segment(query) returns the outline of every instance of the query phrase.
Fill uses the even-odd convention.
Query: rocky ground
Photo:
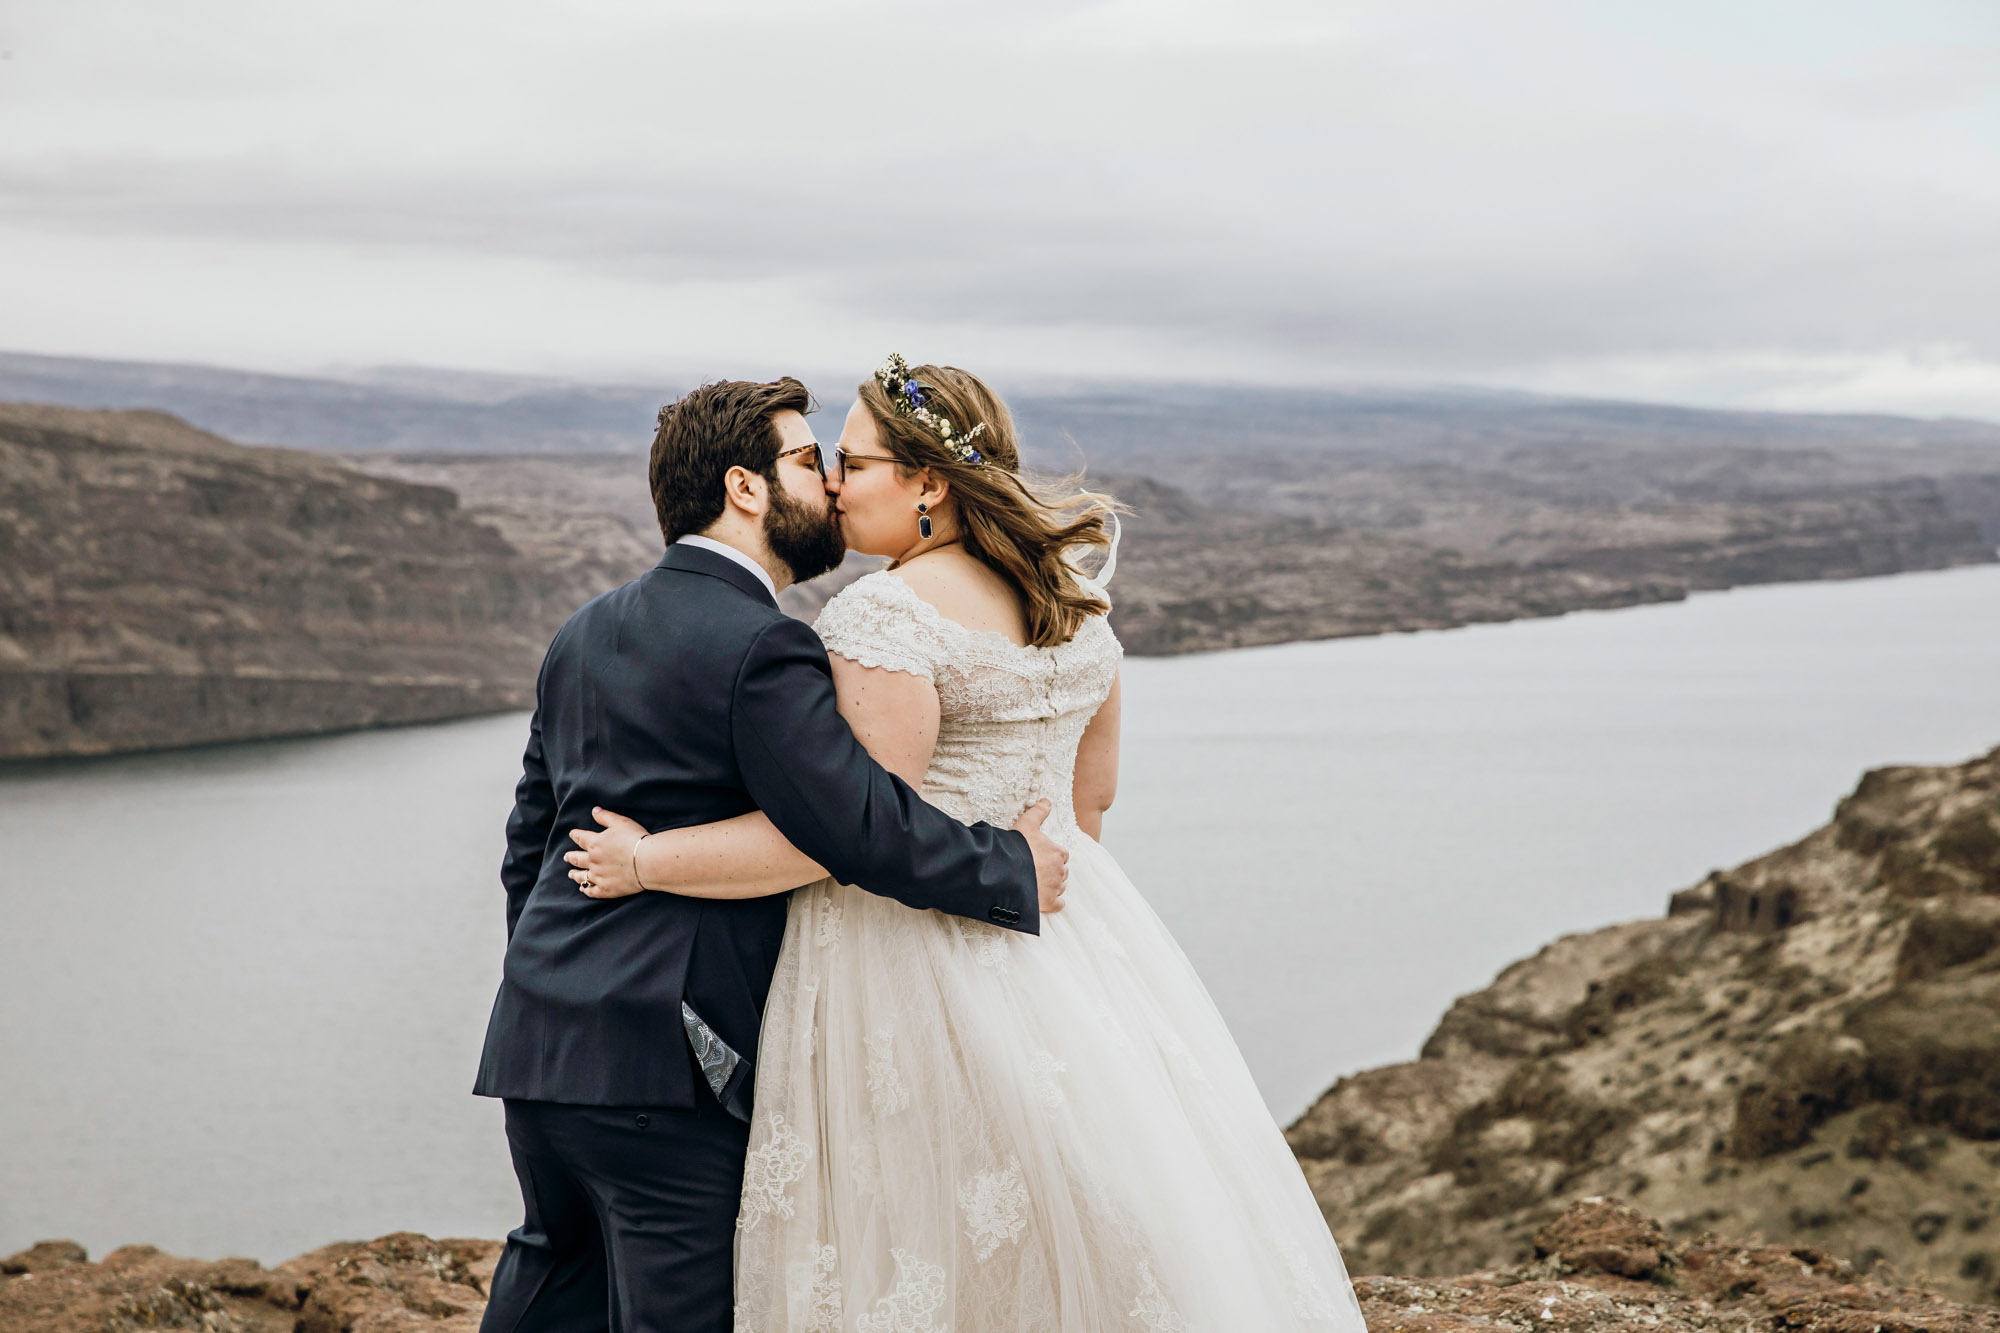
[[[2000,750],[1956,767],[1883,769],[1868,774],[1827,825],[1799,842],[1675,894],[1668,915],[1559,940],[1452,1006],[1416,1060],[1342,1079],[1287,1132],[1357,1271],[1433,1275],[1517,1263],[1569,1198],[1617,1194],[1647,1208],[1678,1242],[1711,1230],[1826,1250],[1866,1273],[1888,1271],[1970,1302],[2000,1298]]]
[[[1589,1198],[1577,1202],[1534,1233],[1531,1256],[1516,1265],[1445,1279],[1360,1277],[1355,1288],[1371,1333],[1458,1333],[1462,1330],[1565,1333],[1701,1330],[1705,1333],[1776,1333],[1780,1330],[1815,1330],[1819,1333],[1969,1333],[2000,1328],[2000,1306],[1963,1304],[1928,1289],[1904,1286],[1884,1270],[1867,1277],[1845,1260],[1813,1245],[1767,1243],[1706,1233],[1687,1241],[1672,1240],[1653,1219],[1611,1199]]]
[[[1690,1241],[1671,1240],[1654,1220],[1613,1200],[1589,1199],[1576,1203],[1534,1234],[1531,1256],[1518,1265],[1444,1279],[1362,1276],[1354,1286],[1371,1333],[1606,1333],[1643,1327],[1661,1333],[1782,1333],[1989,1333],[2000,1328],[2000,1307],[1958,1304],[1937,1293],[1858,1273],[1853,1265],[1819,1248],[1702,1236]],[[169,1327],[215,1333],[472,1333],[478,1325],[499,1245],[493,1241],[441,1240],[403,1232],[371,1242],[335,1244],[267,1270],[245,1258],[211,1263],[173,1258],[145,1245],[119,1249],[95,1264],[69,1242],[48,1242],[0,1262],[0,1325],[13,1333],[126,1333]]]
[[[332,1244],[269,1269],[242,1257],[212,1262],[177,1258],[146,1245],[125,1246],[92,1263],[80,1246],[64,1241],[45,1242],[0,1262],[0,1327],[11,1333],[135,1333],[139,1330],[182,1329],[213,1333],[404,1333],[415,1328],[444,1333],[476,1333],[486,1302],[486,1290],[502,1246],[491,1240],[435,1240],[412,1233],[398,1233],[374,1241]]]

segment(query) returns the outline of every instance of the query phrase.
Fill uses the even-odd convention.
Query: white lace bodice
[[[1074,831],[1073,780],[1079,741],[1114,683],[1123,649],[1103,616],[1089,617],[1070,641],[1052,648],[1022,647],[996,632],[971,630],[944,617],[892,572],[883,571],[861,578],[827,602],[815,624],[827,650],[857,663],[919,675],[935,684],[941,707],[940,732],[921,792],[927,801],[960,819],[1009,826],[1032,801],[1047,796],[1054,804],[1049,830]]]

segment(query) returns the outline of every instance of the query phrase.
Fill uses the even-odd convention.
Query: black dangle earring
[[[927,512],[928,507],[926,503],[920,501],[916,508],[920,516],[918,525],[921,540],[930,540],[933,534],[933,523]]]

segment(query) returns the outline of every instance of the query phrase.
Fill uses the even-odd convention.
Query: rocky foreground
[[[1451,1333],[1492,1330],[1598,1333],[1642,1327],[1662,1333],[1760,1333],[1799,1329],[1830,1333],[1983,1333],[2000,1329],[2000,1307],[1959,1304],[1933,1292],[1861,1275],[1847,1261],[1812,1246],[1773,1245],[1706,1235],[1690,1242],[1673,1242],[1652,1219],[1612,1200],[1580,1200],[1535,1234],[1532,1258],[1514,1266],[1446,1279],[1359,1277],[1355,1290],[1372,1333]],[[372,1242],[335,1244],[267,1270],[247,1258],[208,1263],[175,1258],[146,1246],[125,1247],[94,1264],[73,1244],[51,1241],[0,1262],[0,1326],[12,1333],[124,1333],[169,1327],[215,1333],[474,1333],[500,1246],[493,1241],[439,1240],[402,1232]]]
[[[1559,940],[1452,1006],[1415,1061],[1344,1078],[1287,1131],[1355,1271],[1436,1275],[1517,1263],[1570,1198],[1616,1194],[1647,1208],[1677,1242],[1714,1230],[1837,1254],[1862,1273],[1889,1272],[1971,1302],[2000,1299],[2000,749],[1960,766],[1886,768],[1869,773],[1826,825],[1801,841],[1674,895],[1668,915]],[[1808,1283],[1828,1274],[1822,1259],[1802,1258]]]
[[[444,1333],[477,1330],[501,1244],[490,1240],[436,1240],[412,1233],[399,1233],[372,1241],[332,1244],[269,1269],[247,1258],[209,1262],[177,1258],[146,1245],[125,1246],[92,1264],[81,1247],[66,1241],[48,1241],[0,1262],[0,1328],[12,1333],[129,1333],[149,1329],[186,1329],[212,1333],[397,1333],[418,1327]]]

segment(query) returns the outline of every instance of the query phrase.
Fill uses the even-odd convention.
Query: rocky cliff
[[[1253,513],[1257,469],[1249,459],[1242,472],[1203,490],[1239,507],[1218,508],[1150,478],[1110,477],[1103,484],[1134,507],[1120,559],[1114,621],[1129,651],[1164,654],[1490,622],[1681,599],[1694,592],[1749,584],[1869,576],[1992,562],[1996,555],[1974,519],[1951,513],[1935,481],[1919,478],[1628,500],[1596,494],[1562,495],[1543,484],[1455,467],[1374,469],[1327,465],[1313,483],[1342,500],[1315,513],[1299,512],[1326,497],[1275,474],[1266,481],[1271,507]]]
[[[1673,600],[1698,590],[1754,583],[1876,575],[1994,561],[1977,523],[1948,511],[1934,482],[1920,478],[1783,488],[1761,477],[1727,498],[1622,500],[1546,494],[1542,482],[1506,497],[1492,475],[1445,468],[1354,472],[1354,500],[1337,513],[1258,512],[1250,489],[1230,492],[1243,508],[1221,508],[1151,476],[1109,475],[1094,480],[1131,506],[1114,592],[1114,624],[1130,652],[1153,655],[1452,626]],[[371,474],[450,487],[472,513],[522,550],[564,560],[587,551],[600,561],[650,561],[660,549],[637,456],[356,455],[344,461]],[[787,610],[809,617],[841,583],[874,566],[855,556],[842,572],[786,592]],[[1299,487],[1288,480],[1274,489],[1296,501]],[[1329,463],[1328,473],[1346,476],[1352,461]],[[1402,511],[1415,504],[1424,522],[1406,522]]]
[[[313,454],[240,446],[152,412],[90,412],[14,404],[0,410],[0,759],[90,754],[428,720],[526,706],[540,653],[565,616],[589,596],[631,574],[601,558],[532,558],[465,512],[451,490],[367,476]]]
[[[1609,1333],[1643,1327],[1657,1333],[1776,1333],[1804,1328],[1826,1333],[1993,1333],[2000,1328],[2000,1308],[1956,1304],[1934,1292],[1861,1276],[1851,1264],[1815,1246],[1765,1244],[1706,1235],[1687,1243],[1670,1239],[1652,1219],[1612,1200],[1580,1201],[1537,1232],[1522,1264],[1443,1280],[1361,1276],[1354,1286],[1371,1333]],[[488,1240],[439,1240],[401,1232],[369,1243],[337,1243],[268,1270],[245,1258],[209,1263],[174,1258],[147,1246],[125,1247],[94,1263],[73,1243],[47,1242],[0,1262],[0,1325],[13,1333],[125,1333],[170,1327],[216,1333],[475,1333],[500,1245]]]
[[[1888,768],[1869,773],[1825,826],[1799,842],[1675,894],[1666,916],[1561,939],[1452,1006],[1415,1061],[1342,1079],[1287,1132],[1357,1271],[1444,1273],[1521,1262],[1540,1228],[1576,1195],[1621,1194],[1660,1217],[1668,1235],[1685,1239],[1711,1229],[1822,1248],[1869,1272],[1880,1268],[1972,1301],[2000,1295],[2000,851],[2000,751],[1952,768]]]

